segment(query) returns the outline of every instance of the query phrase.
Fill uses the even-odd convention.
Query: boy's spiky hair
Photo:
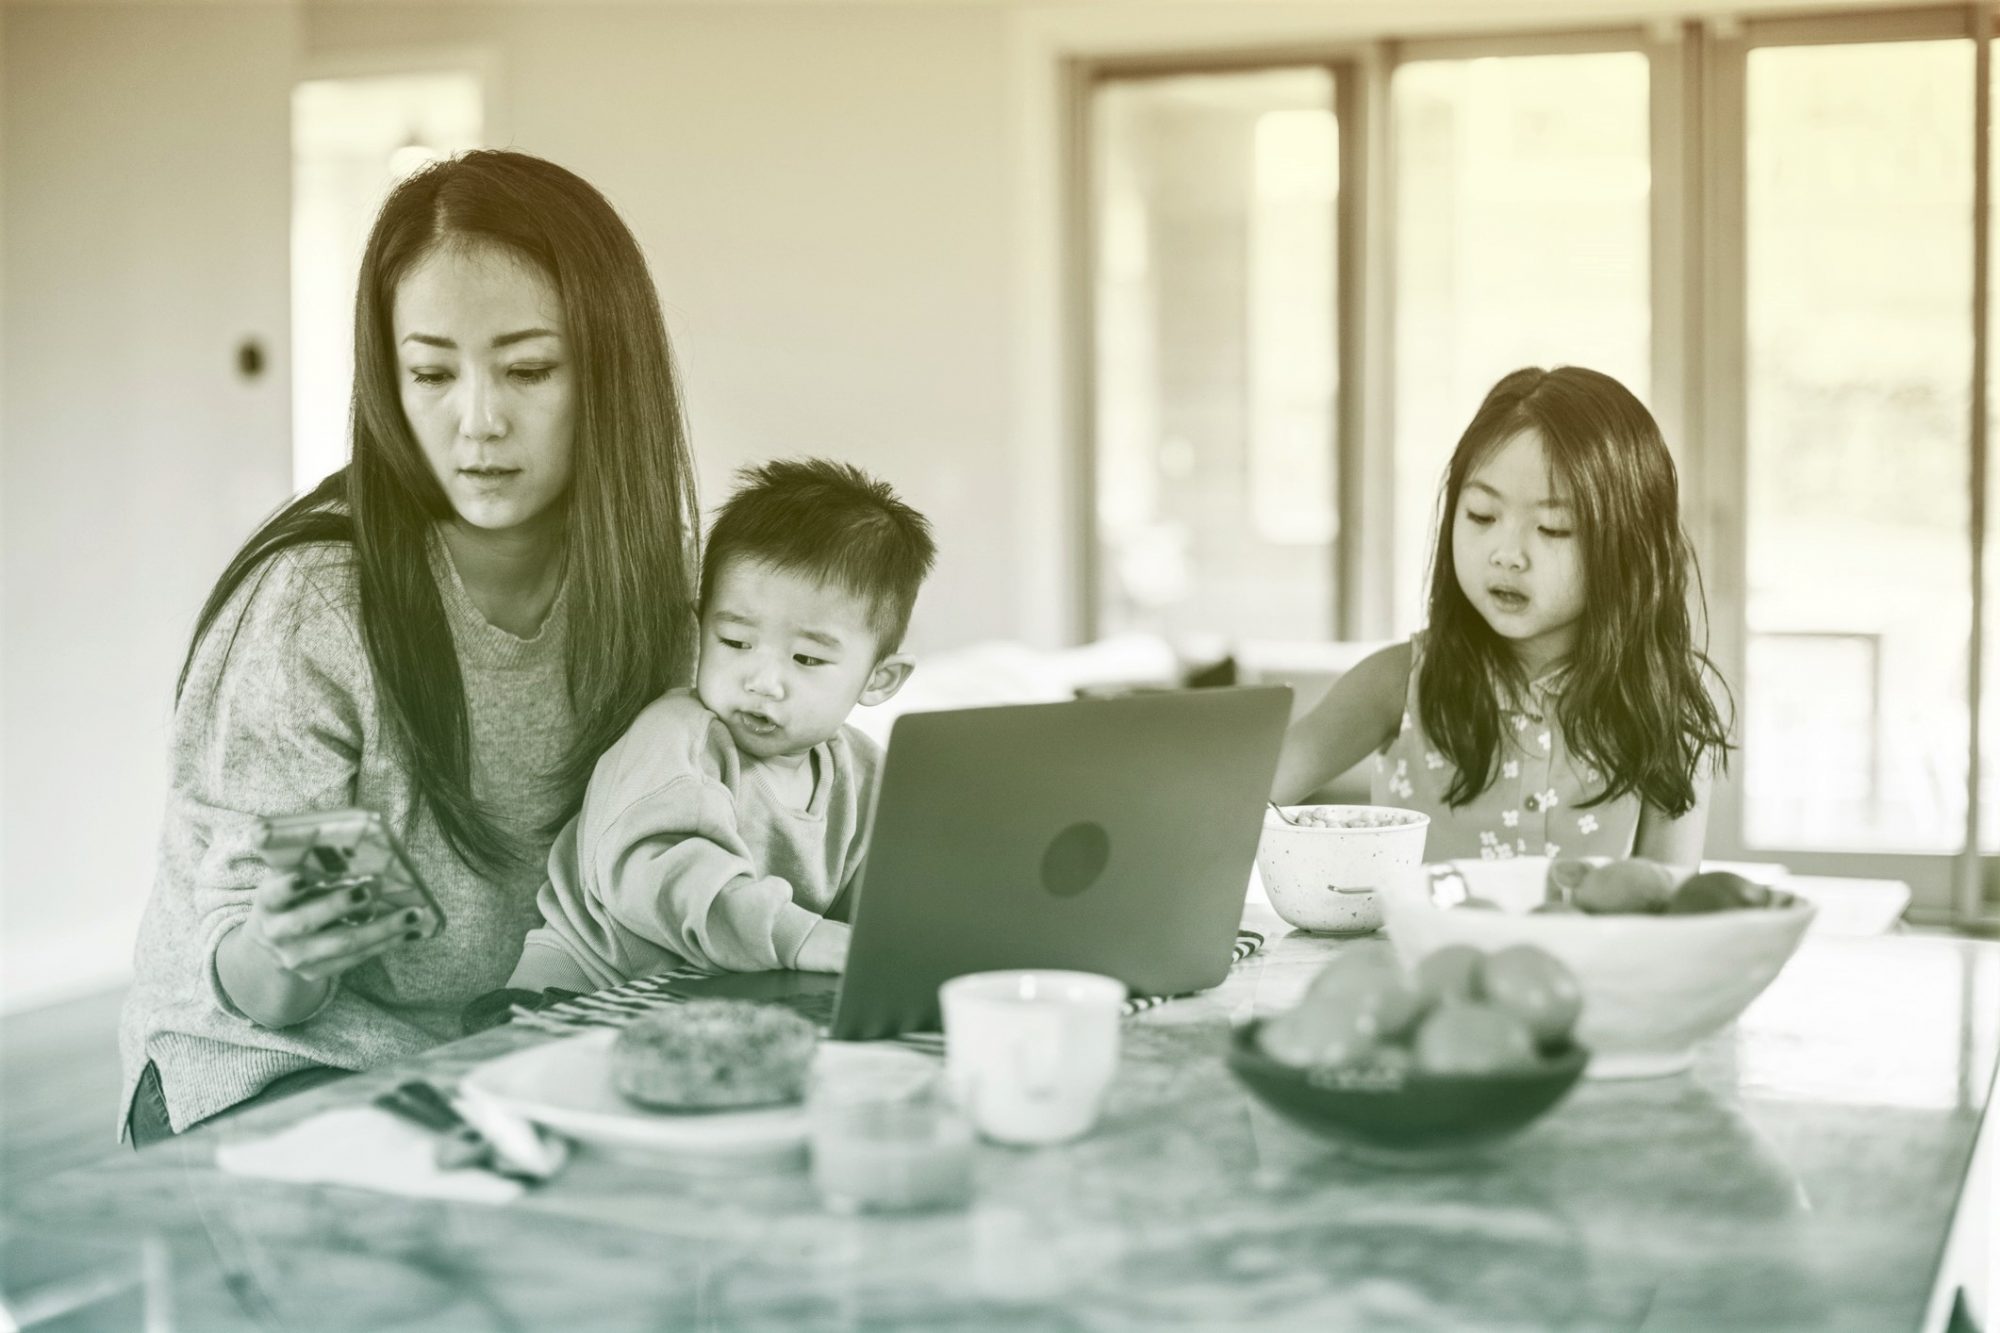
[[[868,601],[881,657],[900,648],[921,584],[934,565],[936,550],[927,519],[898,498],[889,486],[850,464],[817,458],[775,461],[739,471],[739,488],[721,507],[709,534],[700,583],[700,607],[706,613],[720,570],[733,559],[750,559],[781,569],[810,575]]]

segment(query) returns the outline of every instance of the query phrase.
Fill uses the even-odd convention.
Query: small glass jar
[[[812,1180],[826,1208],[838,1212],[891,1211],[961,1207],[970,1200],[973,1130],[943,1095],[941,1081],[935,1072],[912,1073],[900,1070],[886,1077],[855,1073],[815,1079],[807,1098]]]

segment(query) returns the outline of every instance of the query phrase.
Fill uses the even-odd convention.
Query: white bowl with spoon
[[[1377,891],[1396,873],[1422,865],[1429,818],[1420,812],[1391,807],[1364,805],[1276,805],[1267,810],[1257,855],[1259,875],[1274,912],[1288,924],[1311,933],[1362,934],[1379,929],[1384,921]]]

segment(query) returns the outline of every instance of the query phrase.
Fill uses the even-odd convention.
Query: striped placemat
[[[517,1005],[510,1011],[510,1022],[534,1030],[564,1034],[596,1028],[619,1028],[645,1013],[686,1001],[669,990],[677,983],[709,975],[696,969],[680,969],[639,979],[565,1001],[540,1011]],[[1260,932],[1239,928],[1233,952],[1232,967],[1256,953],[1266,941]],[[1124,1012],[1129,1017],[1169,1002],[1179,996],[1136,996],[1125,1001]],[[907,1039],[920,1043],[936,1041],[935,1034],[907,1034]]]

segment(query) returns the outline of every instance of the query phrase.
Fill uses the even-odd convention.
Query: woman
[[[399,184],[383,207],[367,244],[358,284],[351,463],[258,529],[226,569],[201,611],[181,677],[173,728],[171,788],[154,890],[140,930],[133,987],[121,1022],[126,1129],[140,1146],[222,1112],[395,1059],[457,1035],[460,1007],[506,981],[530,926],[552,836],[577,806],[594,760],[648,701],[692,673],[696,502],[678,391],[657,299],[637,243],[598,192],[563,168],[517,152],[478,151],[432,166]],[[366,921],[367,902],[298,895],[291,877],[269,873],[255,851],[261,817],[358,805],[382,811],[438,900],[447,925],[432,939],[416,909]]]

